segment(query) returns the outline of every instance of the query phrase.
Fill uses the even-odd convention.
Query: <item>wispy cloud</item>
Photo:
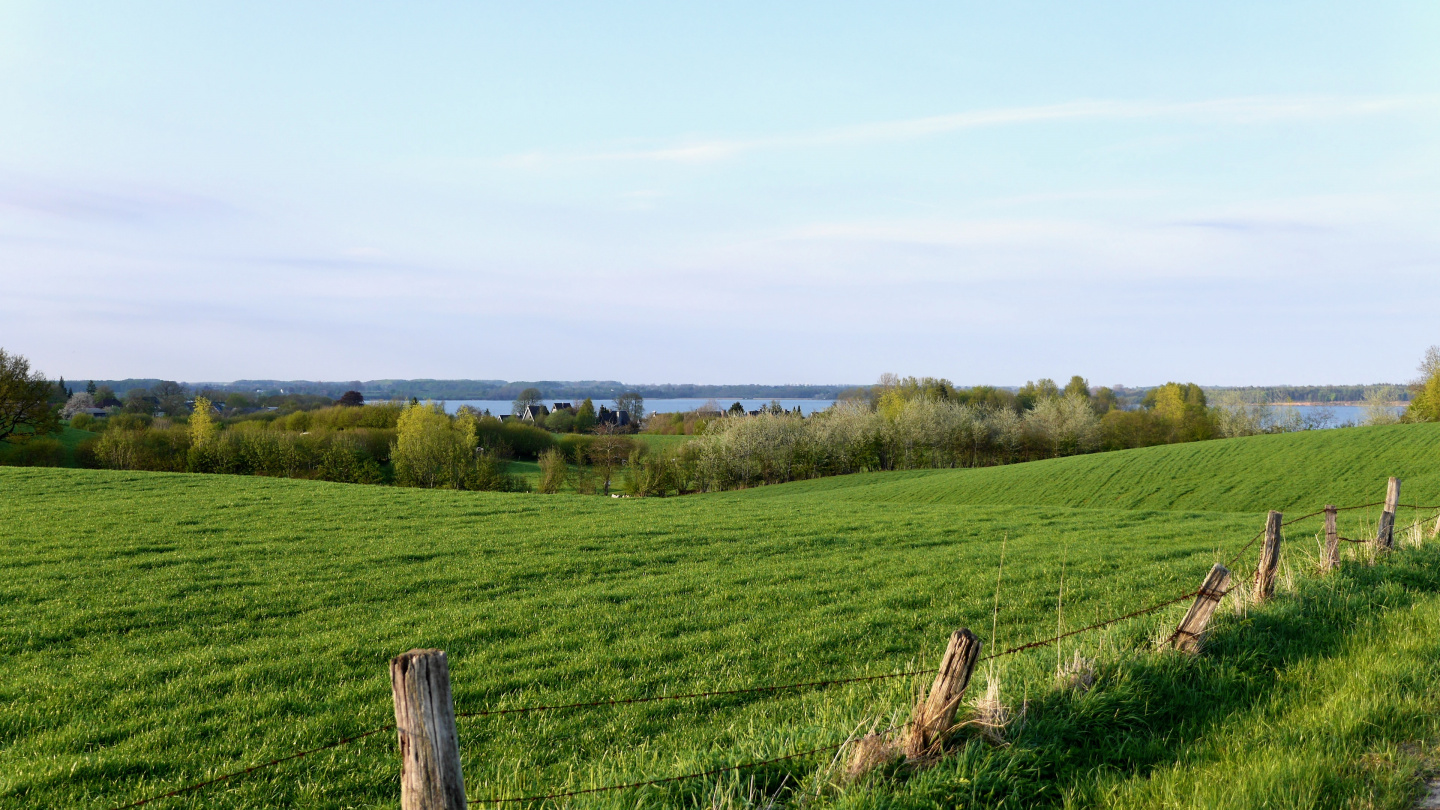
[[[10,209],[78,221],[132,224],[182,218],[211,218],[235,213],[234,207],[225,202],[204,196],[155,187],[85,188],[50,181],[0,176],[0,209]]]
[[[685,163],[710,162],[761,150],[906,141],[973,129],[1064,122],[1176,119],[1202,123],[1246,125],[1285,120],[1359,117],[1440,108],[1440,96],[1341,97],[1247,97],[1175,103],[1143,101],[1090,100],[1048,105],[989,109],[743,139],[706,139],[647,148],[564,153],[539,151],[516,154],[503,160],[503,164],[523,167],[568,162],[615,162],[638,161]]]

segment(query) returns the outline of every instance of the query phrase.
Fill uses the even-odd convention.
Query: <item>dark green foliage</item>
[[[477,420],[477,437],[481,448],[520,458],[535,459],[546,450],[556,446],[557,438],[546,430],[517,420],[502,420],[492,417],[483,417]]]
[[[18,443],[60,432],[61,428],[58,406],[63,403],[52,402],[55,388],[39,371],[32,371],[28,358],[15,354],[10,354],[0,347],[0,442]]]
[[[588,433],[595,427],[597,420],[596,410],[593,402],[590,398],[586,398],[577,409],[572,429],[577,433]]]

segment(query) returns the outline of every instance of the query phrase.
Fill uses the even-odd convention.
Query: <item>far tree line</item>
[[[370,403],[354,389],[335,399],[319,395],[278,392],[191,391],[171,380],[119,393],[91,382],[78,391],[63,380],[50,381],[19,356],[0,352],[0,463],[46,465],[70,463],[102,468],[274,475],[348,482],[468,489],[521,490],[532,485],[507,471],[511,458],[540,462],[539,491],[608,492],[615,481],[633,495],[656,495],[725,489],[861,471],[997,465],[1080,453],[1323,427],[1323,415],[1302,416],[1296,409],[1275,409],[1233,390],[1213,399],[1195,383],[1166,383],[1142,394],[1091,386],[1079,375],[1062,385],[1044,378],[1013,390],[984,386],[962,388],[944,379],[884,375],[876,385],[851,390],[832,407],[807,417],[774,403],[755,412],[711,402],[689,413],[649,414],[639,392],[622,393],[608,403],[544,401],[540,388],[523,389],[500,417],[464,406],[452,415],[438,404],[413,400]],[[1432,347],[1424,358],[1403,415],[1390,409],[1395,394],[1376,387],[1366,391],[1366,423],[1440,421],[1440,347]],[[632,437],[636,431],[692,437],[656,444]],[[68,446],[57,439],[67,427],[90,433],[66,433]]]

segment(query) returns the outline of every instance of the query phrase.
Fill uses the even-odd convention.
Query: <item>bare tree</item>
[[[54,388],[41,372],[31,370],[29,361],[21,355],[7,353],[0,347],[0,440],[21,442],[40,435],[59,432],[61,428],[57,410],[50,401]]]

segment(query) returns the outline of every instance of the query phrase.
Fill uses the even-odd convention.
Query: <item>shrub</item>
[[[96,420],[92,415],[87,413],[78,413],[70,418],[69,423],[73,429],[89,431]]]
[[[571,433],[557,437],[556,446],[563,452],[571,464],[584,465],[586,458],[586,451],[596,438],[592,435]]]
[[[565,483],[569,472],[565,455],[559,448],[551,448],[540,455],[539,460],[542,476],[538,488],[539,492],[545,494],[553,494],[558,492]]]
[[[17,466],[40,467],[58,467],[64,465],[66,457],[65,447],[58,440],[48,437],[38,437],[16,445],[9,445],[4,457],[5,463]]]
[[[503,421],[494,417],[477,417],[475,421],[476,439],[480,448],[497,451],[503,456],[512,454],[517,457],[536,459],[545,451],[556,446],[557,440],[555,436],[542,428],[512,420]]]

